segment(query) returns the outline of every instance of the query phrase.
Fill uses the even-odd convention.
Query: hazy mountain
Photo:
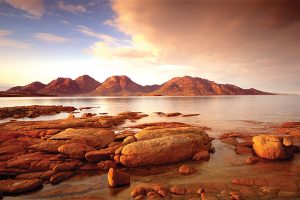
[[[143,86],[134,82],[128,77],[123,75],[121,76],[114,76],[107,78],[102,84],[86,74],[73,80],[69,78],[58,78],[45,85],[39,82],[34,82],[28,85],[14,87],[6,91],[9,95],[19,93],[17,94],[23,93],[27,95],[34,94],[65,96],[91,95],[92,96],[139,96],[143,95],[164,96],[190,96],[213,95],[267,95],[272,93],[260,91],[253,88],[249,89],[244,89],[234,85],[228,84],[218,84],[209,80],[196,77],[185,76],[183,77],[175,77],[161,85],[149,85]]]
[[[75,81],[78,85],[80,89],[80,92],[83,93],[87,93],[91,92],[97,88],[100,84],[101,83],[97,81],[93,78],[87,75],[82,75],[84,76],[79,76],[79,77],[75,79]]]
[[[6,91],[6,92],[11,93],[22,93],[27,94],[36,93],[40,90],[45,87],[45,84],[44,84],[40,82],[36,81],[24,86],[19,86],[13,87]]]

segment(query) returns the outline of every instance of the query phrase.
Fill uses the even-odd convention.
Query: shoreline
[[[46,182],[52,179],[52,184],[58,181],[63,185],[76,183],[81,185],[78,190],[82,191],[74,196],[88,195],[87,188],[92,187],[93,183],[89,180],[101,179],[101,184],[107,184],[105,171],[117,164],[117,169],[125,173],[129,173],[132,178],[130,189],[126,186],[108,189],[113,190],[126,189],[117,197],[111,196],[111,198],[118,199],[130,198],[130,193],[137,187],[141,187],[140,183],[147,184],[142,187],[147,188],[154,184],[151,180],[158,176],[167,177],[166,181],[159,179],[162,183],[155,183],[161,186],[166,184],[168,187],[164,189],[170,195],[182,195],[186,197],[198,197],[197,190],[202,188],[207,194],[219,199],[225,186],[228,194],[238,188],[238,194],[245,197],[251,193],[257,198],[262,198],[266,195],[271,195],[273,199],[275,194],[266,194],[260,191],[272,185],[273,178],[269,177],[265,179],[268,184],[258,187],[255,183],[257,175],[252,174],[252,179],[247,177],[247,168],[255,170],[256,166],[268,166],[271,175],[281,177],[280,173],[272,170],[272,167],[280,166],[284,169],[289,165],[290,173],[295,174],[295,169],[300,169],[299,154],[294,153],[294,158],[283,161],[268,161],[264,159],[251,159],[253,152],[250,147],[250,140],[256,133],[233,133],[223,134],[219,137],[210,139],[216,151],[207,149],[210,153],[210,160],[191,161],[191,158],[177,161],[173,164],[165,164],[157,166],[145,164],[148,167],[137,166],[133,168],[117,163],[116,156],[117,147],[124,146],[133,142],[139,138],[136,134],[142,131],[146,132],[143,137],[148,137],[153,134],[165,134],[171,129],[176,133],[184,128],[190,131],[200,130],[210,135],[210,129],[206,127],[196,127],[188,124],[175,122],[157,123],[149,123],[138,126],[140,119],[147,118],[145,114],[137,112],[124,112],[114,116],[95,116],[91,114],[76,118],[71,114],[65,119],[42,121],[13,121],[0,124],[1,136],[1,144],[9,145],[9,141],[13,142],[15,147],[12,152],[19,152],[9,159],[10,153],[1,155],[2,177],[7,178],[20,177],[35,181],[38,190],[42,185],[50,192],[57,189]],[[104,130],[118,132],[113,142],[110,138],[108,146],[100,148],[96,147],[96,152],[87,157],[87,151],[85,146],[72,147],[68,134],[69,127],[73,130],[99,130],[102,135]],[[299,135],[300,126],[291,124],[266,128],[267,132],[279,135],[283,134],[293,136],[294,144],[299,146]],[[296,187],[284,188],[283,192],[277,191],[276,198],[285,195],[299,196],[299,190],[297,185],[300,181],[296,178],[284,181],[296,183]],[[24,194],[19,197],[34,196],[38,198],[43,195],[47,197],[47,192],[43,189],[36,192]],[[245,173],[242,177],[237,176],[233,178],[226,170],[232,171],[236,166]],[[187,174],[192,169],[196,170],[190,175],[182,175],[177,171],[181,165],[188,165]],[[210,173],[211,169],[207,168],[210,164],[218,169],[219,164],[225,166],[225,171],[221,170],[214,175]],[[89,182],[88,186],[83,185],[75,178],[87,173],[95,176],[83,176],[85,180]],[[175,119],[182,113],[169,113],[169,118],[165,112],[163,119]],[[81,136],[77,139],[76,132],[72,132],[71,141],[76,138],[76,144],[83,144]],[[218,180],[217,176],[232,177],[216,182],[211,185],[212,177]],[[66,195],[65,199],[69,199],[72,192],[72,188],[69,192],[60,191],[65,194],[56,191],[58,195]],[[107,189],[100,189],[95,186],[97,194],[107,195]],[[134,122],[138,125],[127,127],[121,126],[128,121]],[[28,144],[23,148],[19,148],[16,141],[20,144]],[[181,184],[177,179],[186,180],[187,184]],[[184,194],[175,194],[184,187]],[[54,194],[53,198],[48,192],[48,198],[56,199]],[[50,140],[51,144],[40,145]],[[199,177],[206,182],[196,181]],[[156,130],[163,130],[163,133],[156,133]],[[61,173],[59,177],[53,178],[57,173]],[[96,163],[85,160],[95,159]],[[31,163],[23,159],[27,156]],[[103,161],[103,152],[107,152]],[[225,160],[232,157],[231,162]],[[90,141],[85,139],[85,145]],[[192,114],[187,118],[194,118]],[[254,126],[258,124],[248,122]],[[143,183],[147,177],[151,178]],[[203,174],[203,169],[208,175]],[[70,180],[62,181],[71,177]],[[61,137],[68,138],[60,140]],[[154,196],[158,194],[152,192]],[[65,145],[65,148],[59,147]]]

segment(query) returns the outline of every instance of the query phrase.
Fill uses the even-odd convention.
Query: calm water
[[[83,112],[101,113],[106,112],[111,115],[125,111],[140,111],[148,114],[150,116],[132,123],[137,123],[161,121],[176,121],[208,126],[213,129],[207,133],[213,137],[228,131],[267,132],[271,131],[270,127],[274,124],[286,121],[300,121],[300,96],[279,95],[277,96],[220,96],[198,97],[120,97],[108,98],[104,97],[94,98],[71,98],[67,97],[63,98],[0,98],[0,107],[23,105],[67,105],[77,107],[91,106],[98,107]],[[181,164],[174,164],[172,168],[166,173],[157,175],[143,176],[131,176],[131,183],[130,187],[123,187],[114,189],[107,187],[107,177],[105,172],[91,176],[76,176],[55,186],[47,185],[40,191],[16,197],[9,197],[6,199],[59,199],[64,200],[79,196],[83,197],[93,195],[107,199],[114,199],[121,200],[132,199],[129,194],[132,188],[139,183],[154,183],[158,182],[163,183],[178,184],[209,183],[216,184],[218,188],[230,188],[232,178],[240,177],[245,178],[264,178],[270,180],[281,180],[281,184],[294,184],[300,181],[299,177],[300,161],[300,154],[296,155],[293,160],[282,162],[277,162],[263,163],[255,165],[244,165],[244,160],[248,157],[236,155],[232,146],[221,143],[219,140],[214,140],[213,145],[216,149],[216,153],[212,155],[210,160],[206,162],[187,162],[198,170],[194,176],[183,177],[177,173],[178,168]],[[163,112],[180,112],[184,114],[199,113],[199,116],[189,117],[160,117],[153,113],[158,111]],[[40,117],[32,120],[42,120],[60,118],[64,118],[68,114],[60,114],[58,115]],[[81,116],[82,112],[77,114]],[[123,126],[129,125],[129,122]]]
[[[87,106],[98,107],[88,110],[84,110],[76,115],[80,116],[83,112],[102,113],[107,113],[111,115],[125,111],[139,111],[150,115],[148,117],[141,120],[138,123],[152,121],[177,121],[209,126],[215,130],[222,129],[238,129],[244,127],[250,122],[256,122],[275,123],[287,121],[300,121],[300,96],[296,95],[274,95],[272,96],[216,96],[194,97],[53,97],[5,98],[0,98],[0,107],[28,105],[60,105],[73,106],[78,108]],[[155,115],[154,112],[180,112],[184,114],[199,113],[200,115],[196,117],[188,117],[162,118]],[[44,120],[60,118],[65,118],[68,114],[62,113],[54,116],[42,116],[33,120]],[[31,120],[33,119],[23,119],[26,120]]]

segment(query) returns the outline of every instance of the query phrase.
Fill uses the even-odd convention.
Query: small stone
[[[203,192],[202,194],[201,192],[201,196],[202,200],[217,200],[217,198],[212,195],[208,193]]]
[[[54,185],[55,184],[57,184],[69,178],[74,175],[74,172],[60,172],[54,175],[50,178],[50,183]]]
[[[260,161],[260,158],[258,157],[250,157],[246,159],[245,162],[247,164],[254,164]]]
[[[204,192],[204,189],[203,188],[199,188],[196,193],[199,195],[202,195],[200,194]]]
[[[210,155],[208,151],[201,151],[197,153],[193,156],[193,160],[198,160],[196,161],[203,160],[209,160],[210,159]]]
[[[231,191],[230,193],[229,191],[230,196],[235,200],[241,200],[241,197],[239,193],[235,191]]]
[[[129,185],[130,183],[130,174],[123,172],[119,170],[113,169],[115,168],[110,168],[108,174],[108,183],[110,187],[113,187],[125,185]]]
[[[135,196],[144,195],[142,196],[146,195],[146,191],[144,187],[138,186],[136,186],[133,190],[132,188],[131,195],[133,197],[137,197]]]
[[[139,195],[135,197],[134,200],[142,200],[146,198],[146,196],[144,195]]]
[[[235,150],[237,154],[244,155],[249,154],[253,154],[253,152],[252,148],[248,147],[240,146],[236,146]]]
[[[165,197],[168,195],[168,191],[161,189],[156,192],[160,195],[160,196]]]
[[[179,169],[179,173],[183,175],[189,175],[194,173],[197,171],[195,169],[186,165],[182,165]]]
[[[215,147],[210,147],[209,149],[209,153],[215,153]]]
[[[184,187],[180,186],[173,186],[170,188],[170,192],[173,194],[180,195],[184,195],[186,193],[186,189]]]
[[[103,170],[107,170],[111,168],[116,168],[116,163],[114,161],[110,160],[105,160],[107,161],[102,161],[97,164],[98,168],[102,169]]]

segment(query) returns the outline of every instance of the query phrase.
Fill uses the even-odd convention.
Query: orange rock
[[[198,160],[196,161],[203,160],[209,160],[210,159],[210,155],[208,151],[201,151],[197,153],[193,156],[193,160]]]
[[[185,188],[181,186],[173,186],[170,188],[170,192],[173,194],[178,195],[184,195],[186,192],[186,188]]]
[[[69,170],[69,172],[65,171],[66,172],[60,172],[54,175],[50,178],[50,183],[53,184],[57,184],[69,178],[74,175],[74,172],[70,172]]]
[[[110,160],[105,160],[107,161],[102,161],[97,164],[98,168],[102,169],[103,170],[107,170],[111,168],[116,168],[116,164],[115,162]]]
[[[194,173],[197,171],[195,169],[186,165],[182,165],[179,169],[179,173],[183,175],[189,175]]]
[[[108,183],[110,187],[113,187],[125,185],[129,185],[130,183],[130,176],[129,174],[113,168],[110,168],[108,174]]]
[[[85,155],[88,150],[88,148],[85,144],[79,143],[71,143],[69,144],[65,144],[61,146],[58,148],[58,152],[63,153],[69,155],[70,158],[80,159],[85,158]]]
[[[122,145],[114,145],[114,146],[104,149],[97,150],[95,151],[91,151],[85,154],[85,158],[86,158],[88,162],[97,162],[108,159],[115,153],[116,149],[117,149]]]
[[[236,146],[235,150],[237,154],[245,155],[246,154],[253,154],[253,152],[252,148],[241,146]]]
[[[40,179],[32,179],[14,180],[9,179],[7,180],[1,180],[0,183],[0,192],[4,194],[17,194],[32,191],[42,187],[43,183]]]

